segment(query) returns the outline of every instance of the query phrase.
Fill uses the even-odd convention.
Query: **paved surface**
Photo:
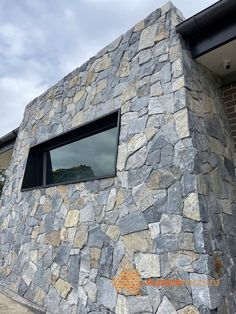
[[[23,306],[9,298],[4,295],[0,293],[0,314],[29,314],[34,313],[28,309],[29,308]]]

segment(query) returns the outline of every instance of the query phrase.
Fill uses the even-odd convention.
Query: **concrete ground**
[[[26,307],[16,302],[11,299],[0,293],[0,314],[31,314],[36,312],[33,312]]]

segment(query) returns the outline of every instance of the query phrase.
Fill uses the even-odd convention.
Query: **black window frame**
[[[119,141],[120,127],[120,119],[121,109],[116,110],[85,123],[68,131],[51,138],[41,143],[34,145],[30,147],[25,168],[21,189],[22,192],[31,190],[63,185],[73,184],[77,183],[115,177],[117,174],[117,161]],[[80,179],[68,181],[58,183],[46,184],[47,160],[46,153],[51,150],[74,142],[85,138],[98,133],[111,129],[113,127],[117,127],[116,147],[115,154],[115,164],[114,171],[111,175],[96,177],[97,178]]]

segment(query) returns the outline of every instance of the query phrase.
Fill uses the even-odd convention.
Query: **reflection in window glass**
[[[74,142],[51,150],[47,152],[47,167],[46,184],[52,184],[73,181],[80,181],[94,179],[101,177],[112,176],[115,174],[115,168],[117,144],[117,137],[118,127],[112,128]]]

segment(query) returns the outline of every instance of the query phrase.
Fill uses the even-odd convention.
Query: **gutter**
[[[0,138],[0,154],[5,152],[13,148],[16,140],[19,129],[20,128],[17,128]]]
[[[194,15],[188,19],[182,22],[176,26],[176,31],[189,43],[192,54],[195,59],[208,51],[212,50],[236,38],[236,0],[221,0],[202,11]]]

